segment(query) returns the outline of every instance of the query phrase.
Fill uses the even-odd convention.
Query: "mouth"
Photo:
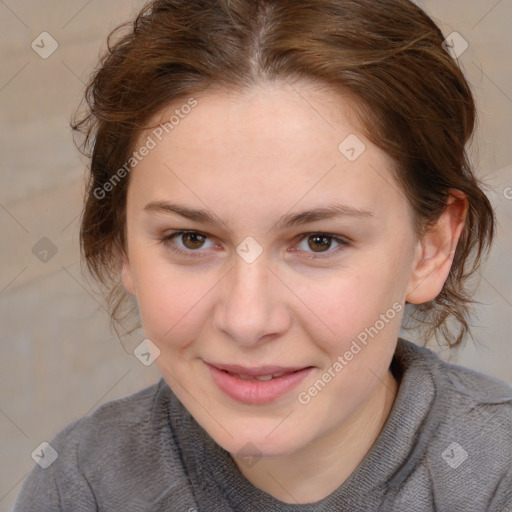
[[[290,367],[268,366],[253,368],[247,368],[235,365],[212,364],[206,363],[210,371],[211,376],[220,391],[238,402],[249,404],[262,404],[274,401],[290,392],[295,387],[312,371],[314,367]]]
[[[233,372],[230,372],[226,370],[220,370],[233,376],[244,380],[259,381],[267,381],[282,377],[283,375],[288,375],[302,370],[287,371],[277,372],[278,373],[262,374],[252,375]]]
[[[250,368],[239,365],[235,365],[218,363],[206,363],[218,369],[234,375],[249,379],[259,377],[279,377],[286,374],[302,370],[308,366],[288,366],[264,365]]]

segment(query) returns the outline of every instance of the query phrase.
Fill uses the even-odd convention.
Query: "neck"
[[[249,468],[234,456],[232,457],[242,474],[255,486],[283,502],[297,504],[316,502],[326,497],[339,487],[353,472],[369,451],[380,433],[391,411],[399,386],[389,370],[372,395],[344,424],[292,454],[280,457],[269,457],[260,459],[257,464]]]

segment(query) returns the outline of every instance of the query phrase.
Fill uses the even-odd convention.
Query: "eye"
[[[167,234],[161,238],[162,243],[169,249],[177,253],[187,256],[202,256],[202,251],[198,250],[204,248],[205,241],[208,239],[208,235],[200,232],[180,230]],[[180,242],[178,245],[176,241]]]
[[[346,240],[337,236],[325,233],[308,233],[301,236],[301,241],[298,245],[296,250],[302,250],[311,254],[305,258],[312,259],[330,257],[333,253],[337,253],[350,243]],[[334,243],[338,244],[338,248],[329,251]],[[318,254],[325,254],[325,256],[321,255],[315,255]],[[308,251],[309,248],[312,251]]]

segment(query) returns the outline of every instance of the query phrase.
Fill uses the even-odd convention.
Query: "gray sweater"
[[[139,512],[224,512],[361,511],[418,512],[429,511],[458,512],[512,512],[512,388],[501,381],[465,368],[445,363],[434,353],[400,338],[391,368],[399,383],[399,390],[391,413],[381,433],[368,454],[345,482],[326,498],[311,504],[285,504],[252,485],[240,472],[229,455],[195,421],[163,380],[130,396],[104,404],[89,415],[73,422],[57,434],[49,443],[59,456],[46,470],[36,465],[25,481],[13,510],[17,512],[90,512],[94,511]],[[53,452],[46,447],[44,457],[49,462]]]

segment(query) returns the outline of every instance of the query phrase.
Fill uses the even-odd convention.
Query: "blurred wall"
[[[81,273],[78,245],[78,225],[84,182],[84,163],[73,145],[68,122],[81,98],[85,81],[97,62],[98,52],[104,47],[106,35],[116,25],[132,16],[143,3],[124,0],[46,0],[0,0],[1,66],[0,77],[1,160],[0,187],[0,228],[2,236],[0,263],[0,313],[2,321],[2,339],[0,347],[0,511],[10,508],[28,471],[35,465],[30,455],[42,441],[49,440],[69,422],[84,415],[102,403],[133,392],[156,381],[160,376],[153,366],[145,367],[131,353],[143,338],[141,331],[123,338],[121,344],[109,327],[109,319],[101,297],[93,293]],[[419,3],[435,18],[447,36],[456,30],[470,46],[459,58],[476,93],[481,120],[472,150],[480,175],[491,185],[490,195],[499,219],[498,239],[490,258],[481,273],[482,281],[478,296],[481,301],[474,318],[476,345],[470,339],[459,353],[441,353],[442,357],[493,375],[512,383],[512,342],[512,273],[510,268],[512,241],[512,148],[510,141],[512,113],[512,69],[510,65],[512,2],[489,0],[426,0]],[[462,39],[454,43],[461,50]]]

